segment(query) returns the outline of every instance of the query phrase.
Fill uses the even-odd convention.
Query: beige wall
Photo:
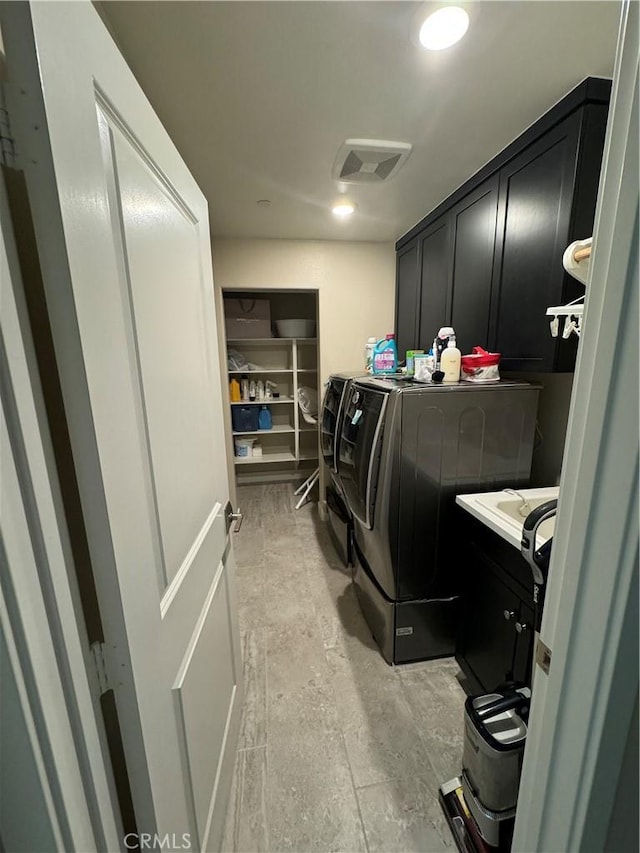
[[[216,288],[310,288],[319,290],[320,368],[323,382],[333,372],[363,369],[365,343],[369,336],[382,337],[394,329],[395,291],[395,251],[392,243],[297,241],[266,239],[214,239],[213,244],[213,268]]]
[[[381,337],[394,329],[395,295],[395,252],[393,243],[302,241],[266,239],[214,239],[212,250],[220,356],[226,371],[226,354],[222,294],[222,288],[250,289],[271,288],[317,289],[319,297],[319,326],[321,383],[333,372],[363,369],[365,343],[369,336]],[[232,504],[237,505],[230,425],[224,421]],[[325,469],[321,466],[320,497],[324,495]],[[228,395],[228,387],[222,391]]]

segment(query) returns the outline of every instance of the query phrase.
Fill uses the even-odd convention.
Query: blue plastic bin
[[[232,408],[232,420],[233,430],[238,432],[258,431],[259,406],[255,405],[250,405],[244,406],[234,405]]]

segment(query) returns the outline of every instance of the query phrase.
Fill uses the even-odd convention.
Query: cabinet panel
[[[514,648],[516,634],[515,625],[520,609],[520,599],[497,577],[490,564],[479,550],[473,545],[469,548],[470,565],[466,612],[457,654],[471,670],[483,689],[490,690],[512,677]],[[505,610],[510,618],[505,618]]]
[[[498,201],[498,175],[485,182],[453,209],[452,224],[454,231],[454,246],[451,324],[456,332],[457,344],[462,353],[470,353],[474,345],[488,347],[489,323]]]
[[[416,348],[418,337],[418,314],[419,272],[418,261],[419,245],[417,240],[397,256],[396,309],[396,341],[399,360],[404,360],[406,350]]]
[[[535,370],[552,370],[558,341],[550,336],[546,307],[560,303],[563,295],[564,271],[561,258],[568,242],[578,144],[579,115],[573,115],[501,170],[500,177],[500,212],[501,229],[498,236],[496,274],[494,283],[495,319],[492,349],[502,353],[502,367]]]
[[[440,327],[449,324],[450,309],[448,305],[448,297],[451,265],[450,258],[451,251],[450,238],[450,217],[447,215],[432,225],[421,239],[421,260],[419,324],[419,347],[428,351]]]
[[[534,614],[532,609],[522,602],[520,606],[519,615],[519,623],[526,626],[526,630],[520,633],[516,633],[516,638],[513,667],[514,679],[523,682],[527,684],[531,684],[532,671],[532,662],[534,631]]]

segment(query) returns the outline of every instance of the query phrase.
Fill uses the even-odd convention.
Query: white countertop
[[[519,550],[521,546],[522,528],[524,517],[519,516],[518,507],[523,503],[518,496],[504,491],[460,495],[456,496],[456,503],[478,520]],[[532,509],[547,501],[559,497],[559,486],[545,488],[519,489],[520,494],[530,503]],[[555,517],[544,522],[538,529],[536,545],[538,547],[553,536]]]

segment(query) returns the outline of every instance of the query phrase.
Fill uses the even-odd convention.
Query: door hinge
[[[110,686],[105,656],[105,644],[97,641],[91,644],[90,649],[92,657],[99,690],[100,697],[109,690]]]
[[[544,673],[548,675],[552,656],[552,651],[538,636],[536,646],[536,657],[535,655],[536,664],[541,668]]]

